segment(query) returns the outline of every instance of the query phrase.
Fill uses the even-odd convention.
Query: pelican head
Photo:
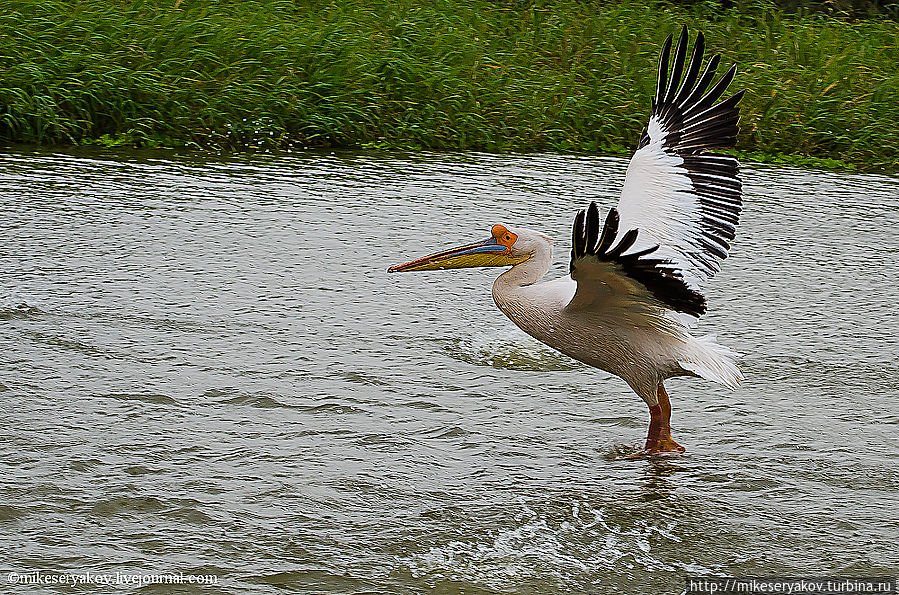
[[[543,234],[526,230],[509,228],[498,223],[492,227],[491,237],[485,240],[434,253],[407,263],[390,267],[387,272],[398,272],[483,267],[513,266],[532,258],[541,244],[551,243],[550,239]]]

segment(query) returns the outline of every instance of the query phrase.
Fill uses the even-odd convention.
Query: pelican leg
[[[658,404],[650,407],[650,423],[644,448],[628,457],[633,458],[664,453],[683,453],[686,449],[675,441],[671,435],[670,419],[671,413],[670,399],[662,383],[660,383],[657,391]]]
[[[657,394],[661,411],[661,425],[655,447],[649,454],[668,452],[683,453],[687,449],[674,441],[671,435],[670,416],[671,418],[671,409],[669,397],[662,383],[660,382]],[[646,447],[649,448],[649,438]]]

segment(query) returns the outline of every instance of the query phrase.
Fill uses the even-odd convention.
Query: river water
[[[386,275],[387,267],[433,250],[483,238],[497,221],[537,229],[558,238],[553,276],[565,274],[573,213],[594,198],[606,209],[617,201],[625,160],[547,156],[317,154],[201,160],[177,155],[8,151],[0,155],[0,466],[0,591],[31,593],[35,588],[9,585],[8,572],[214,574],[223,593],[680,593],[686,576],[899,576],[899,339],[899,178],[745,166],[746,207],[731,257],[707,291],[710,312],[697,329],[740,352],[746,382],[735,392],[699,379],[670,380],[675,438],[689,449],[682,456],[655,461],[620,460],[646,436],[647,409],[622,381],[557,354],[518,331],[492,304],[489,288],[497,269]],[[210,592],[205,587],[185,586],[178,592]]]

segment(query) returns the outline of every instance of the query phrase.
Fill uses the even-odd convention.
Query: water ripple
[[[523,335],[494,308],[489,293],[496,269],[388,277],[385,267],[426,251],[478,239],[496,222],[527,225],[559,238],[551,276],[567,274],[567,245],[573,213],[591,200],[613,206],[624,175],[624,160],[561,156],[306,154],[286,157],[240,156],[220,160],[158,153],[8,152],[0,155],[0,230],[9,246],[27,246],[6,256],[0,275],[0,393],[2,399],[0,543],[9,570],[180,572],[218,575],[224,593],[272,593],[290,590],[330,593],[680,593],[684,575],[890,575],[899,567],[895,392],[899,389],[899,344],[894,331],[899,291],[894,279],[899,180],[771,167],[744,167],[746,209],[731,257],[707,291],[711,310],[699,326],[739,352],[746,381],[735,393],[693,378],[670,381],[675,437],[689,449],[682,457],[625,461],[646,435],[647,409],[623,382],[566,358]]]

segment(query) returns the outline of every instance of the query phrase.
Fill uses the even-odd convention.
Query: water
[[[626,163],[620,160],[561,157],[312,155],[278,158],[252,156],[204,163],[182,157],[9,152],[0,156],[2,259],[0,305],[0,581],[7,590],[8,571],[215,574],[224,593],[679,593],[686,575],[899,575],[899,532],[898,281],[899,179],[764,167],[745,167],[746,210],[732,256],[707,291],[711,311],[699,328],[740,352],[746,383],[735,393],[697,378],[670,381],[676,439],[688,448],[686,455],[662,461],[623,461],[617,457],[640,444],[649,418],[643,404],[621,381],[561,356],[522,334],[493,307],[489,289],[496,269],[386,275],[386,267],[435,249],[481,239],[497,221],[540,229],[558,238],[554,276],[565,272],[572,214],[592,199],[614,205]]]

